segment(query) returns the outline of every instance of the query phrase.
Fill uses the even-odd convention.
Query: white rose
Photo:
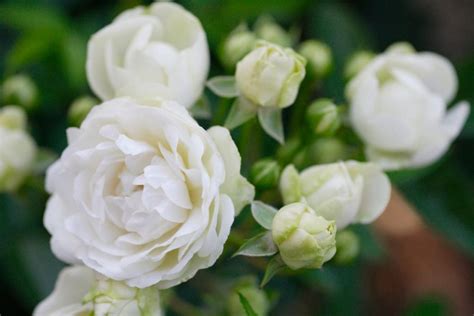
[[[312,166],[299,173],[292,165],[286,167],[282,174],[280,182],[280,190],[286,204],[295,202],[304,201],[319,215],[328,220],[336,221],[337,228],[340,230],[353,223],[369,223],[376,219],[385,209],[390,199],[390,183],[388,177],[373,163],[361,163],[354,161],[336,163]]]
[[[347,94],[350,101],[350,119],[357,133],[366,144],[366,153],[369,160],[376,162],[386,169],[395,169],[426,166],[440,158],[447,150],[450,144],[459,133],[469,113],[469,104],[462,102],[447,111],[447,105],[457,91],[457,79],[455,71],[451,63],[443,57],[429,52],[416,53],[406,45],[398,45],[373,59],[348,85]]]
[[[101,99],[106,100],[119,96],[144,97],[159,97],[176,101],[188,108],[193,105],[200,96],[203,90],[209,67],[209,53],[205,33],[198,19],[176,3],[153,3],[149,8],[141,7],[126,11],[117,17],[112,23],[93,35],[88,44],[87,69],[87,75],[91,88]]]
[[[26,116],[24,112],[21,108],[14,106],[6,106],[0,110],[0,191],[12,191],[18,188],[31,169],[36,155],[36,144],[29,134],[25,131],[26,121]]]
[[[305,75],[305,66],[306,62],[304,58],[289,48],[283,48],[277,45],[261,41],[254,50],[248,54],[237,64],[236,73],[236,81],[239,91],[242,95],[253,103],[259,106],[266,106],[282,108],[288,107],[294,102],[299,90],[299,86]]]
[[[128,98],[111,100],[93,108],[79,129],[73,128],[68,130],[68,145],[61,157],[47,172],[47,190],[52,193],[44,218],[45,226],[52,235],[52,251],[65,262],[82,263],[112,279],[126,281],[128,285],[141,288],[156,284],[163,289],[189,280],[198,270],[212,266],[223,250],[236,211],[253,199],[254,189],[240,174],[240,156],[226,128],[214,127],[206,132],[191,118],[185,109],[174,102],[157,100],[138,103]]]
[[[53,292],[34,309],[33,316],[70,316],[87,315],[104,316],[108,315],[139,316],[158,316],[162,315],[158,290],[153,287],[142,289],[128,287],[124,283],[106,279],[98,275],[88,267],[82,266],[71,266],[63,269],[58,278]]]

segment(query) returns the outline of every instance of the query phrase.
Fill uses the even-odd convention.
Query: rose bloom
[[[87,315],[104,316],[108,315],[139,316],[143,315],[156,316],[162,315],[158,290],[153,287],[142,289],[132,288],[127,286],[122,282],[105,279],[86,266],[73,266],[64,268],[61,272],[56,283],[54,291],[34,309],[33,316],[72,316]]]
[[[243,206],[253,199],[254,189],[240,174],[240,156],[226,128],[214,127],[207,131],[203,129],[192,119],[184,108],[172,101],[134,101],[128,97],[111,100],[93,108],[79,129],[75,128],[68,129],[68,145],[61,157],[47,172],[47,189],[52,195],[47,205],[44,221],[46,227],[52,235],[51,245],[54,253],[61,259],[70,263],[82,263],[112,279],[125,281],[128,285],[141,288],[156,284],[161,288],[167,288],[188,280],[199,270],[213,265],[221,253],[235,215]]]
[[[372,163],[362,163],[353,161],[317,165],[307,168],[300,173],[291,165],[287,166],[283,172],[280,181],[280,189],[285,203],[305,202],[319,215],[328,220],[334,220],[339,231],[350,224],[357,223],[367,224],[373,221],[385,210],[390,198],[391,187],[388,177],[382,172],[378,166]]]
[[[235,77],[240,94],[258,106],[284,108],[290,106],[295,100],[298,93],[300,84],[305,76],[305,70],[306,60],[290,48],[284,48],[277,45],[262,41],[260,41],[255,49],[248,54],[237,64]]]
[[[209,67],[209,53],[205,33],[197,18],[175,3],[153,3],[149,8],[140,7],[123,12],[112,23],[93,35],[88,44],[87,63],[87,78],[92,89],[103,101],[119,96],[144,97],[159,97],[178,101],[181,105],[188,107],[192,106],[200,96],[203,90]]]
[[[397,44],[365,66],[348,85],[347,93],[350,103],[350,119],[357,133],[366,144],[366,154],[368,159],[377,163],[387,170],[426,166],[439,159],[447,150],[450,144],[460,132],[469,113],[469,105],[465,102],[461,102],[448,110],[447,105],[453,98],[457,89],[457,77],[452,64],[442,56],[428,52],[417,53],[407,45]]]

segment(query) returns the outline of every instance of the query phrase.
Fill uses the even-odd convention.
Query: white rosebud
[[[452,64],[442,56],[428,52],[415,53],[410,45],[400,44],[391,47],[388,51],[374,58],[347,86],[347,95],[350,101],[350,119],[354,128],[366,145],[366,154],[369,160],[376,162],[386,170],[426,166],[440,158],[447,150],[450,144],[460,132],[469,113],[469,103],[462,102],[448,110],[447,105],[456,93],[457,87],[457,77]]]
[[[141,7],[126,11],[117,17],[112,23],[93,35],[88,45],[87,67],[87,76],[92,90],[104,101],[118,96],[145,97],[159,97],[171,100],[175,100],[187,108],[191,107],[199,98],[203,90],[209,67],[209,53],[205,33],[197,18],[177,4],[165,2],[153,3],[149,8]]]
[[[285,48],[266,42],[259,42],[254,50],[247,55],[237,64],[236,75],[236,80],[239,91],[242,95],[253,103],[259,106],[284,108],[289,106],[294,102],[299,90],[299,86],[305,75],[305,66],[306,62],[304,58],[289,48]]]
[[[37,149],[34,141],[31,137],[25,130],[26,120],[26,116],[24,112],[21,108],[13,106],[8,106],[0,109],[0,191],[13,191],[17,189],[31,170],[36,154]]]
[[[87,315],[104,316],[108,315],[125,316],[158,316],[162,315],[158,289],[154,287],[150,287],[145,289],[131,288],[121,282],[105,279],[97,274],[92,270],[83,266],[73,266],[62,269],[57,281],[53,292],[34,309],[33,316],[68,316]]]
[[[272,233],[273,239],[279,250],[280,255],[284,263],[292,269],[309,268],[319,268],[326,262],[332,258],[336,252],[336,226],[334,221],[328,221],[323,217],[318,215],[306,203],[292,203],[281,208],[274,217],[272,225]]]
[[[240,156],[227,128],[214,127],[207,131],[201,128],[182,106],[174,102],[157,100],[138,102],[128,98],[120,98],[111,100],[93,108],[79,128],[68,128],[68,145],[61,157],[47,172],[47,189],[52,195],[47,205],[44,221],[46,227],[52,235],[51,245],[54,253],[61,259],[70,263],[83,263],[111,279],[125,281],[129,286],[142,288],[157,284],[159,288],[167,288],[188,280],[199,270],[213,265],[221,253],[235,215],[246,204],[253,199],[254,189],[240,174]]]
[[[336,221],[338,229],[342,229],[352,223],[369,223],[376,219],[385,209],[390,199],[390,183],[388,177],[373,163],[361,163],[354,161],[336,163],[312,166],[298,174],[297,170],[291,165],[285,168],[280,179],[280,190],[286,204],[303,200],[320,215],[327,219]]]

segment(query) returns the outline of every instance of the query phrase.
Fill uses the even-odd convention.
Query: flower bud
[[[369,223],[376,219],[384,210],[390,200],[390,183],[387,176],[383,173],[377,165],[370,163],[362,163],[354,161],[349,161],[329,164],[312,166],[298,173],[292,165],[285,167],[280,179],[280,191],[285,202],[305,201],[318,214],[329,220],[334,220],[340,230],[351,223]]]
[[[259,106],[284,108],[289,106],[295,101],[299,88],[301,82],[305,75],[305,66],[306,62],[304,58],[289,48],[285,48],[266,42],[259,42],[256,48],[248,54],[237,64],[236,75],[237,86],[242,95],[253,103]]]
[[[412,54],[416,53],[416,49],[413,46],[413,45],[407,42],[397,42],[392,44],[386,49],[387,53],[404,54]]]
[[[233,31],[227,37],[222,45],[220,52],[220,57],[224,65],[229,68],[234,68],[237,63],[254,48],[257,42],[257,37],[253,32],[249,31],[246,26],[239,26]]]
[[[261,16],[257,21],[254,28],[258,38],[284,47],[291,47],[293,42],[291,35],[287,32],[269,16]]]
[[[358,236],[353,232],[349,230],[345,230],[340,232],[336,235],[336,249],[337,247],[336,253],[334,259],[335,262],[342,265],[347,264],[351,262],[358,256],[360,249],[360,245]]]
[[[83,96],[74,100],[69,109],[68,114],[68,119],[71,125],[76,126],[80,126],[82,122],[88,114],[92,108],[94,106],[100,103],[97,99],[89,96]]]
[[[336,162],[340,160],[345,160],[351,156],[351,149],[342,141],[338,138],[332,137],[327,137],[318,139],[311,145],[310,150],[310,154],[314,159],[314,163],[319,164],[323,164]]]
[[[335,240],[336,232],[336,226],[334,221],[327,221],[324,217],[316,215],[315,211],[304,203],[293,203],[285,206],[278,211],[273,220],[272,227],[272,234],[274,242],[278,246],[282,260],[292,269],[309,268],[320,268],[322,265],[333,257],[336,251],[336,244]]]
[[[16,75],[9,78],[3,83],[2,88],[2,93],[3,103],[8,104],[14,104],[22,106],[27,109],[30,109],[36,105],[38,96],[38,92],[37,88],[35,84],[31,79],[31,78],[25,75]]]
[[[5,128],[12,129],[26,129],[26,115],[23,109],[17,106],[4,106],[0,111],[0,126]]]
[[[339,114],[338,108],[331,100],[327,99],[319,99],[311,104],[308,108],[306,116],[312,130],[318,135],[330,136],[335,133],[341,124],[341,120]]]
[[[375,56],[375,54],[369,51],[358,51],[351,56],[345,66],[344,73],[345,79],[349,79],[353,77],[359,73],[362,69],[370,63]]]
[[[268,315],[270,304],[267,296],[264,290],[263,290],[258,287],[255,279],[245,279],[240,282],[232,288],[232,293],[229,298],[228,307],[230,316],[246,316],[247,314],[244,309],[240,300],[238,293],[239,293],[245,297],[257,315],[263,316]]]
[[[268,189],[274,187],[278,182],[281,170],[280,166],[279,166],[278,162],[272,159],[263,159],[256,162],[252,167],[250,174],[250,180],[257,188],[264,189]]]
[[[302,56],[306,58],[310,67],[311,71],[315,74],[317,78],[322,78],[326,76],[331,70],[333,65],[333,59],[331,50],[329,46],[322,42],[314,40],[309,40],[302,43],[298,51]]]

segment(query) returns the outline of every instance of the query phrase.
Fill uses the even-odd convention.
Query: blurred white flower
[[[304,58],[289,48],[283,48],[277,45],[262,41],[257,44],[257,47],[248,54],[237,64],[236,75],[236,81],[239,92],[254,104],[258,106],[284,108],[289,106],[294,102],[298,92],[300,84],[305,75],[305,66],[306,62]]]
[[[347,93],[350,103],[350,119],[357,133],[366,144],[366,153],[369,160],[376,162],[386,170],[413,167],[422,167],[434,162],[446,152],[450,144],[459,134],[469,113],[469,103],[461,102],[448,110],[447,105],[457,91],[457,77],[452,64],[442,56],[428,52],[416,53],[408,44],[397,44],[375,58],[365,67],[358,74],[348,85]]]
[[[253,199],[254,189],[240,174],[240,156],[227,129],[218,126],[205,131],[192,119],[184,108],[171,101],[146,101],[138,102],[128,98],[111,100],[93,108],[79,129],[75,128],[68,129],[68,145],[61,157],[47,172],[47,189],[52,195],[48,203],[44,221],[46,227],[52,235],[51,245],[54,253],[63,260],[70,263],[83,263],[111,279],[125,281],[130,286],[142,288],[155,284],[162,288],[167,288],[188,280],[199,270],[213,265],[221,253],[236,212]]]
[[[209,53],[205,33],[197,18],[177,4],[165,2],[157,2],[148,7],[139,7],[126,11],[117,17],[112,23],[93,35],[88,44],[87,69],[87,78],[92,89],[103,101],[119,96],[144,97],[158,97],[177,101],[182,105],[188,108],[192,106],[200,96],[204,87],[209,67]]]
[[[26,125],[26,116],[24,112],[21,108],[14,106],[5,106],[0,111],[0,191],[12,191],[18,188],[31,170],[37,151],[36,144],[29,134],[25,131]]]
[[[304,201],[318,214],[329,220],[334,220],[339,230],[353,223],[369,223],[376,219],[385,209],[390,199],[390,183],[388,177],[381,171],[377,165],[370,163],[361,163],[353,161],[311,166],[300,173],[291,165],[287,166],[281,175],[280,188],[285,203]]]
[[[273,219],[272,228],[272,233],[273,239],[279,250],[280,255],[284,263],[292,269],[309,268],[320,268],[324,263],[332,258],[336,252],[336,227],[334,221],[329,221],[319,215],[305,203],[293,203],[285,206],[278,211]]]
[[[63,269],[58,278],[53,292],[34,309],[33,316],[70,316],[87,315],[104,316],[108,315],[125,316],[158,316],[162,315],[160,304],[158,288],[152,287],[144,289],[132,288],[127,286],[123,283],[107,279],[97,275],[94,271],[87,267],[83,266],[71,266]]]

